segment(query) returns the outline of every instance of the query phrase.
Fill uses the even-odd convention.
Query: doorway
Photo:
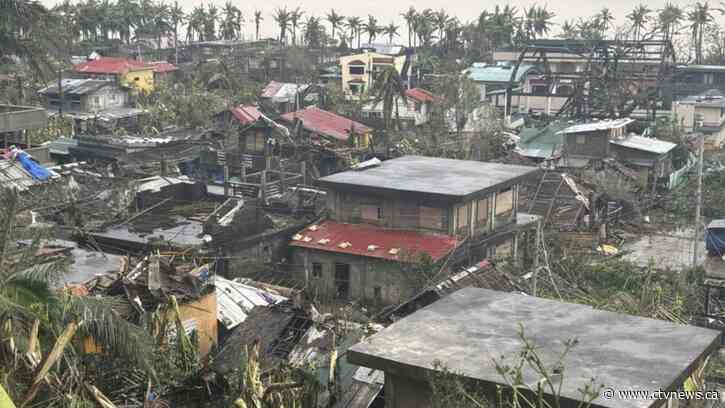
[[[336,298],[341,299],[348,299],[350,292],[349,286],[350,280],[350,265],[345,263],[335,263],[335,280]]]

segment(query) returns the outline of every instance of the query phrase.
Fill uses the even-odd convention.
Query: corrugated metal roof
[[[163,73],[172,72],[177,70],[179,69],[175,65],[165,61],[156,61],[150,63],[151,67],[152,67],[154,72],[157,73]]]
[[[292,124],[296,118],[301,120],[305,129],[312,132],[339,140],[344,141],[348,140],[351,131],[358,135],[372,132],[372,129],[360,123],[328,111],[320,109],[315,106],[310,107],[294,112],[287,113],[281,116],[282,119]]]
[[[268,98],[275,102],[290,102],[294,101],[295,96],[298,92],[302,92],[309,87],[305,84],[287,83],[279,82],[275,81],[271,81],[263,90],[260,96],[263,98]]]
[[[488,65],[480,63],[475,63],[466,70],[470,79],[477,82],[509,82],[515,66],[509,65]],[[524,77],[530,73],[539,73],[539,69],[535,65],[527,64],[521,64],[517,72],[516,73],[515,82],[521,82]]]
[[[247,125],[256,122],[263,115],[256,106],[248,105],[239,105],[238,107],[231,109],[232,115],[243,125]]]
[[[421,88],[413,88],[406,91],[406,96],[419,102],[433,102],[435,99],[434,95],[428,91]]]
[[[634,122],[634,119],[628,118],[619,118],[621,119],[608,120],[579,124],[570,126],[558,133],[565,134],[587,132],[621,128],[626,126]]]
[[[219,276],[214,276],[213,281],[216,288],[217,306],[217,318],[227,329],[231,329],[246,320],[249,313],[255,306],[268,306],[281,303],[289,300],[285,297],[267,292],[258,288],[223,278]]]
[[[105,86],[111,86],[115,84],[111,81],[108,81],[96,79],[62,79],[60,84],[64,94],[80,95],[84,95],[88,93],[93,92]],[[58,94],[59,92],[57,82],[37,92],[41,94]]]
[[[325,221],[319,225],[307,227],[294,236],[289,245],[325,251],[397,261],[404,261],[412,255],[423,253],[428,254],[435,262],[451,252],[456,246],[458,242],[456,237],[447,235],[403,230],[394,230],[366,224],[350,224]]]
[[[9,188],[14,188],[20,191],[26,191],[30,187],[36,184],[38,182],[33,179],[31,175],[24,170],[20,164],[12,160],[0,160],[0,185]]]
[[[675,148],[676,144],[654,138],[649,138],[636,135],[630,135],[623,139],[615,139],[610,141],[611,144],[633,149],[659,154],[663,154],[668,152]]]
[[[73,66],[73,71],[82,73],[97,74],[124,74],[130,71],[151,68],[149,65],[141,61],[123,58],[109,57],[105,57],[89,61],[79,64]]]

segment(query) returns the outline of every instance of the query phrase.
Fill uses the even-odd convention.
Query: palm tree
[[[707,2],[703,3],[698,1],[693,5],[693,9],[688,14],[688,22],[689,20],[692,36],[692,40],[695,45],[695,64],[702,64],[703,54],[702,50],[703,42],[703,35],[706,27],[713,22],[713,18],[711,11]]]
[[[204,36],[207,41],[216,39],[216,23],[218,19],[218,8],[214,4],[210,4],[207,9],[205,17],[206,17],[203,23],[204,31]]]
[[[679,7],[671,3],[666,3],[665,7],[659,11],[657,18],[658,18],[657,24],[659,29],[663,36],[665,41],[671,41],[676,33],[684,16],[683,10]]]
[[[6,190],[0,192],[0,251],[0,320],[0,344],[7,345],[0,354],[0,364],[4,369],[4,381],[9,383],[8,391],[23,394],[14,396],[23,405],[49,406],[49,400],[38,401],[37,394],[46,383],[51,385],[47,399],[62,398],[79,402],[81,393],[75,386],[79,380],[82,389],[85,377],[77,348],[67,347],[74,339],[77,343],[83,338],[91,338],[104,349],[104,358],[120,358],[129,363],[129,367],[147,368],[152,355],[153,341],[142,329],[123,320],[117,310],[119,303],[111,298],[77,297],[52,290],[49,284],[65,273],[67,264],[63,258],[37,256],[43,241],[49,239],[47,230],[17,226],[18,216],[22,209],[17,192]],[[25,366],[31,369],[32,378],[22,375]],[[20,236],[29,241],[28,245],[18,246]],[[69,378],[69,374],[75,378],[71,381],[59,380]]]
[[[290,20],[290,13],[285,6],[284,8],[279,8],[274,12],[273,17],[275,21],[280,29],[279,41],[285,44],[286,40],[286,36],[287,30],[289,26]]]
[[[631,22],[632,26],[631,30],[635,41],[639,40],[642,34],[642,30],[646,28],[647,23],[649,19],[649,14],[653,11],[643,4],[640,4],[631,11],[626,17]]]
[[[221,37],[226,40],[239,39],[241,32],[241,27],[242,13],[240,9],[235,6],[229,1],[227,1],[222,11],[224,17],[221,23],[220,32]]]
[[[438,30],[439,42],[443,44],[445,37],[445,32],[447,25],[448,21],[450,20],[450,16],[446,13],[445,9],[441,9],[434,13],[433,16],[434,23]]]
[[[186,17],[182,8],[179,6],[178,1],[175,1],[173,6],[170,8],[169,15],[173,33],[175,54],[175,63],[178,64],[178,30],[179,26],[183,23]]]
[[[393,39],[394,37],[399,36],[398,30],[399,26],[395,25],[393,21],[390,24],[382,28],[382,32],[386,35],[388,36],[388,43],[392,45]]]
[[[304,28],[304,33],[303,40],[306,45],[311,48],[318,48],[321,46],[324,29],[318,17],[309,16],[303,24]]]
[[[599,29],[604,36],[609,29],[612,25],[615,19],[609,8],[605,7],[600,10],[600,11],[595,18],[599,25]]]
[[[341,24],[345,21],[345,17],[341,15],[336,13],[334,9],[330,9],[332,10],[326,16],[327,21],[331,24],[331,37],[334,42],[335,38],[336,29],[341,26]]]
[[[157,40],[157,45],[160,50],[161,47],[162,37],[167,34],[172,30],[172,24],[170,21],[170,9],[168,5],[162,2],[156,6],[152,22],[152,31]]]
[[[205,34],[204,26],[207,18],[206,11],[203,6],[196,6],[192,11],[188,18],[187,23],[187,41],[191,42],[195,38],[199,41],[203,41],[205,38],[204,34]]]
[[[413,46],[412,42],[414,38],[413,31],[414,23],[417,16],[417,12],[413,6],[410,6],[408,10],[404,13],[400,13],[406,22],[408,30],[409,47]]]
[[[377,19],[373,16],[369,14],[367,23],[363,24],[363,28],[368,35],[368,44],[372,44],[375,39],[377,35],[381,31],[381,27],[378,24]]]
[[[537,6],[535,5],[524,11],[524,20],[523,24],[527,39],[535,39],[538,37],[548,34],[551,26],[553,24],[551,20],[555,17],[554,13],[547,10],[546,6]]]
[[[430,9],[425,9],[415,17],[413,28],[413,32],[417,38],[418,45],[426,47],[430,45],[436,30],[434,19],[434,12]]]
[[[575,24],[568,20],[565,20],[561,27],[561,33],[557,36],[564,39],[576,39],[578,36],[577,32],[577,28]]]
[[[383,121],[385,138],[386,154],[389,149],[389,139],[388,132],[391,128],[393,112],[394,107],[396,110],[396,120],[398,115],[397,108],[399,103],[407,104],[406,91],[406,85],[399,73],[393,66],[390,66],[378,72],[374,80],[372,91],[375,96],[373,104],[377,105],[382,102],[383,106]]]
[[[255,36],[256,40],[259,40],[260,34],[260,29],[261,21],[263,21],[262,11],[256,10],[254,12]]]
[[[362,26],[362,21],[360,17],[352,16],[347,17],[346,25],[351,32],[351,39],[350,44],[352,47],[352,39],[357,36],[357,48],[360,48],[360,34]]]
[[[301,19],[305,12],[300,9],[300,7],[298,7],[290,13],[289,19],[292,32],[292,41],[293,47],[297,42],[297,28]]]

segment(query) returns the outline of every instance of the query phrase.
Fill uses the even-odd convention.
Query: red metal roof
[[[434,95],[428,91],[421,88],[413,88],[406,91],[406,96],[419,102],[432,102],[436,99]]]
[[[372,129],[360,123],[328,111],[320,109],[315,106],[310,107],[294,112],[287,113],[281,116],[282,119],[293,124],[296,117],[302,121],[304,129],[342,141],[347,141],[351,130],[354,129],[354,134],[363,134],[371,132]]]
[[[257,121],[262,115],[262,114],[256,106],[248,105],[239,105],[238,107],[231,109],[232,114],[242,125],[246,125],[251,124]]]
[[[262,90],[261,95],[261,97],[267,98],[271,98],[274,97],[284,84],[284,83],[273,81],[272,81]]]
[[[157,61],[155,62],[151,62],[150,64],[153,69],[154,73],[165,73],[172,72],[178,70],[178,69],[175,65],[165,61]]]
[[[294,236],[290,245],[318,250],[397,261],[408,259],[416,254],[427,253],[435,262],[450,253],[456,246],[458,242],[456,237],[442,234],[426,233],[385,228],[367,224],[353,224],[339,223],[332,221],[325,221],[318,225],[309,226]]]
[[[108,57],[104,57],[94,60],[92,60],[79,64],[73,66],[73,71],[77,72],[95,74],[123,74],[131,70],[140,69],[147,67],[147,65],[141,61],[122,58]]]

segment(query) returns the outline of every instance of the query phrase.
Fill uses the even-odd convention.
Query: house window
[[[349,85],[350,91],[351,93],[357,95],[362,93],[363,91],[363,85],[361,84],[351,84]]]
[[[419,209],[419,226],[425,229],[442,230],[444,227],[443,216],[443,212],[440,208],[426,207],[421,206]]]
[[[419,102],[415,102],[414,108],[417,113],[421,112],[422,104]]]
[[[363,65],[350,65],[349,68],[349,74],[352,75],[364,75],[365,71],[365,66]]]
[[[467,234],[468,230],[469,222],[469,215],[468,208],[469,208],[468,204],[464,204],[456,207],[456,232],[460,234]]]
[[[93,98],[93,102],[95,106],[100,106],[100,98],[98,96],[94,96]]]
[[[322,275],[322,268],[323,268],[321,263],[313,262],[312,265],[312,278],[315,279],[321,279]]]
[[[498,222],[499,218],[505,218],[510,216],[513,212],[513,189],[509,188],[509,189],[501,191],[496,194],[495,213]]]
[[[116,100],[116,94],[112,93],[109,96],[110,101],[115,102]]]
[[[375,286],[373,290],[374,290],[374,295],[375,301],[379,303],[380,302],[382,301],[382,290],[380,286]]]
[[[136,77],[135,76],[134,81],[140,81],[140,77]]]
[[[586,139],[585,135],[576,135],[576,143],[579,144],[586,144]]]
[[[489,228],[489,215],[490,211],[489,202],[489,198],[477,200],[476,209],[476,224],[475,224],[477,232],[483,231],[487,231]]]
[[[548,87],[545,85],[534,85],[536,86],[532,86],[532,94],[536,96],[546,96],[548,92]]]
[[[407,205],[403,204],[399,209],[398,213],[399,219],[397,223],[400,227],[407,228],[415,228],[418,226],[419,216],[419,207],[416,205]]]

